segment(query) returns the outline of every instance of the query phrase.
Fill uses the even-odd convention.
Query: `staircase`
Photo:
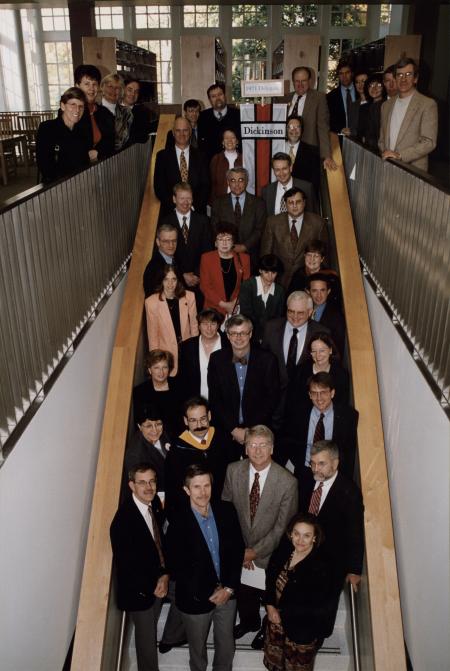
[[[325,640],[316,660],[314,671],[353,671],[353,665],[351,657],[352,644],[351,639],[351,628],[347,595],[343,593],[341,597],[335,626],[332,636]],[[265,668],[263,664],[263,653],[252,649],[250,645],[255,634],[250,633],[237,641],[236,652],[233,664],[233,671],[263,671]],[[159,654],[159,671],[187,671],[189,667],[188,647],[184,646],[180,648],[174,648],[169,652],[163,655]],[[125,636],[124,649],[121,671],[137,671],[137,667],[134,644],[133,628],[130,623]],[[164,604],[158,626],[158,640],[161,636],[165,623],[169,605]],[[210,670],[213,656],[212,636],[211,632],[208,641],[208,654],[209,660],[208,671]]]

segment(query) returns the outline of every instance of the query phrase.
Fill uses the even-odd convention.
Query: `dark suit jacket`
[[[301,189],[306,194],[306,210],[310,212],[318,213],[319,209],[314,189],[310,181],[294,178],[293,181],[293,186]],[[275,211],[275,205],[278,182],[275,181],[262,188],[261,195],[266,205],[267,216],[274,215]]]
[[[200,336],[196,336],[186,340],[181,343],[180,352],[179,376],[181,380],[180,387],[182,391],[183,398],[187,400],[192,397],[200,395],[201,382],[199,348],[199,342]],[[220,335],[222,348],[229,348],[229,343],[228,339],[224,333],[220,331]]]
[[[319,194],[320,186],[320,182],[321,164],[319,152],[317,147],[307,144],[306,142],[300,141],[292,169],[292,174],[294,179],[303,180],[312,184],[315,190],[314,197],[314,208],[309,206],[307,201],[307,210],[319,213],[319,209],[317,203],[316,194]]]
[[[129,145],[135,143],[145,143],[147,140],[151,131],[152,123],[152,113],[144,104],[135,104],[132,109],[132,123],[131,123],[129,139],[127,144]]]
[[[169,223],[177,227],[178,231],[178,238],[175,257],[177,268],[181,273],[193,272],[199,277],[200,267],[200,260],[202,254],[213,249],[211,237],[211,229],[208,217],[191,210],[190,217],[190,222],[187,243],[186,243],[176,214],[174,210],[161,221],[161,225]]]
[[[152,257],[146,267],[143,277],[143,281],[145,296],[145,298],[156,292],[161,283],[163,277],[162,272],[163,269],[166,264],[164,257],[159,253],[158,247],[155,246]],[[176,266],[176,259],[174,259],[174,269]]]
[[[199,147],[207,155],[209,163],[213,155],[221,151],[222,147],[222,135],[224,131],[229,129],[234,131],[238,139],[241,140],[240,117],[240,113],[237,108],[227,105],[227,113],[220,121],[216,119],[212,108],[201,111],[198,122],[198,129]]]
[[[241,287],[239,298],[240,308],[240,313],[250,318],[253,324],[253,338],[259,344],[262,340],[266,323],[273,318],[280,317],[284,314],[285,308],[285,294],[284,290],[280,284],[275,283],[275,291],[273,296],[269,294],[266,305],[263,301],[262,297],[257,295],[257,289],[256,278],[252,277],[244,282]]]
[[[117,572],[117,603],[119,610],[136,611],[146,610],[152,606],[155,600],[154,591],[159,577],[168,572],[161,565],[157,549],[151,533],[142,515],[134,502],[131,494],[119,508],[111,524],[110,533],[113,556]],[[161,533],[161,505],[159,500],[156,496],[152,503]]]
[[[170,447],[170,439],[167,433],[163,432],[160,439],[161,445],[163,450],[162,454],[154,445],[146,440],[139,429],[138,429],[132,439],[130,444],[125,453],[124,464],[124,473],[125,481],[128,482],[128,473],[130,469],[141,463],[149,463],[155,471],[157,478],[158,492],[165,492],[165,482],[164,463]]]
[[[216,606],[208,600],[219,583],[223,586],[235,589],[239,586],[244,550],[244,544],[235,509],[230,503],[219,501],[210,504],[214,515],[218,533],[220,550],[220,579],[216,574],[209,550],[199,525],[189,505],[179,511],[169,526],[167,537],[169,568],[176,582],[175,602],[178,608],[185,613],[198,614],[211,612]]]
[[[97,104],[97,108],[94,113],[94,117],[101,134],[101,139],[94,148],[93,141],[93,136],[92,125],[89,113],[87,109],[77,125],[81,128],[88,139],[89,147],[97,150],[99,159],[107,158],[115,153],[115,125],[114,116],[106,108],[101,105]]]
[[[340,470],[320,510],[317,518],[324,531],[325,539],[323,549],[330,558],[336,569],[337,589],[341,589],[343,580],[349,572],[361,576],[364,550],[364,510],[361,492],[357,485],[351,480],[343,475]],[[315,482],[311,481],[310,486],[300,490],[299,506],[300,512],[307,512]]]
[[[345,329],[346,329],[344,316],[340,310],[332,301],[328,300],[321,318],[318,324],[327,327],[337,347],[341,358],[344,356],[345,340]]]
[[[333,132],[338,133],[347,126],[346,114],[341,92],[340,85],[339,85],[327,94],[327,100],[330,116],[330,130]]]
[[[286,418],[298,412],[300,407],[310,408],[309,392],[307,386],[307,381],[313,374],[313,361],[309,357],[305,362],[300,364],[297,368],[296,373],[293,379],[289,384],[287,395],[286,410]],[[331,361],[330,371],[329,372],[333,379],[335,391],[334,402],[338,404],[348,404],[349,400],[349,375],[347,370],[333,357]]]
[[[252,264],[257,262],[261,237],[263,232],[266,220],[266,207],[262,198],[246,192],[245,202],[241,217],[238,233],[238,238],[237,242],[245,245],[252,258]],[[234,209],[234,203],[230,194],[218,198],[213,202],[211,214],[211,224],[214,230],[219,222],[227,222],[235,224]]]
[[[277,405],[279,394],[279,378],[276,359],[272,353],[252,346],[249,359],[242,400],[243,426],[250,427],[259,424],[272,425],[272,415]],[[209,401],[215,424],[219,426],[228,432],[239,426],[239,412],[240,396],[235,367],[232,361],[232,348],[212,353],[209,360],[208,373]]]
[[[213,156],[210,165],[211,189],[210,191],[209,204],[212,204],[216,198],[227,194],[228,190],[228,186],[226,174],[230,167],[229,163],[225,155],[224,151],[221,151]],[[233,167],[242,167],[242,154],[239,152]]]
[[[176,153],[175,146],[170,148],[164,149],[158,152],[156,159],[154,177],[154,190],[161,203],[161,209],[160,218],[165,215],[170,213],[174,208],[173,197],[173,186],[181,181],[181,176]],[[188,181],[192,188],[193,194],[193,207],[197,213],[206,214],[206,208],[209,191],[209,176],[208,165],[205,156],[198,150],[191,146],[189,149],[189,158]]]

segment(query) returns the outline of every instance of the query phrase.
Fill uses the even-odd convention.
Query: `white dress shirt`
[[[189,170],[189,145],[184,149],[179,148],[176,144],[175,147],[178,164],[181,172],[180,163],[180,159],[182,150],[183,150],[186,161],[187,167]]]
[[[180,228],[182,228],[183,224],[183,217],[187,218],[186,219],[185,223],[189,231],[190,225],[190,219],[191,211],[190,211],[186,214],[179,213],[177,209],[175,209],[175,213],[177,217],[179,224]]]
[[[135,503],[143,517],[151,533],[153,538],[154,538],[153,522],[148,509],[148,505],[142,502],[136,497],[133,492],[132,496]]]
[[[279,181],[277,184],[277,189],[276,194],[274,214],[280,214],[281,203],[285,192],[293,187],[293,179],[292,177],[286,185],[282,185]]]
[[[207,374],[208,368],[209,358],[206,353],[202,344],[201,335],[199,341],[199,353],[200,375],[201,382],[200,395],[208,400],[209,395],[209,391],[207,381]],[[218,335],[216,343],[210,353],[217,351],[221,349],[221,339]]]
[[[337,470],[336,473],[330,478],[324,481],[322,491],[320,503],[319,508],[319,512],[322,507],[331,488],[338,474]],[[317,489],[320,483],[316,480],[314,491]]]
[[[294,108],[296,102],[298,98],[300,98],[298,106],[297,116],[302,116],[303,114],[305,103],[307,93],[301,96],[297,95],[299,94],[294,94],[289,109],[288,116],[291,114]]]
[[[273,296],[275,292],[275,284],[273,281],[269,288],[267,292],[264,292],[262,280],[260,276],[256,276],[256,278],[257,296],[261,296],[265,306],[267,304],[268,296],[271,295]]]
[[[294,327],[298,328],[297,339],[297,352],[296,363],[298,363],[305,344],[308,322],[299,327]],[[283,342],[283,347],[284,359],[286,363],[288,354],[290,341],[293,334],[293,327],[287,320],[285,328]]]

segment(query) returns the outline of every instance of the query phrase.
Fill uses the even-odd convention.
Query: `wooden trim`
[[[160,205],[153,191],[153,175],[157,151],[165,146],[167,132],[172,128],[173,116],[163,115],[160,119],[138,225],[113,351],[104,416],[86,552],[71,669],[75,671],[100,671],[105,644],[112,565],[112,556],[109,535],[109,527],[118,506],[120,491],[124,453],[128,429],[129,415],[135,364],[142,324],[144,298],[142,275],[152,253]]]
[[[331,133],[332,156],[339,168],[335,171],[327,171],[328,182],[336,245],[345,311],[355,406],[359,412],[358,439],[361,482],[365,508],[365,532],[367,571],[374,658],[376,671],[402,671],[406,669],[404,643],[389,491],[376,366],[370,325],[343,163],[338,137]]]

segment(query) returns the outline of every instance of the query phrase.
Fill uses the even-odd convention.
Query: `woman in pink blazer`
[[[215,243],[216,251],[204,253],[201,258],[200,269],[200,288],[205,297],[204,309],[213,308],[225,316],[229,316],[238,312],[238,298],[242,281],[250,278],[250,256],[246,253],[233,251],[237,233],[235,226],[227,221],[217,225]]]
[[[191,337],[198,335],[197,313],[194,293],[185,289],[171,265],[166,265],[163,269],[163,277],[162,282],[157,292],[149,296],[145,301],[148,341],[149,350],[159,349],[171,352],[174,358],[174,367],[170,374],[172,376],[176,375],[178,366],[178,350],[181,342]]]

